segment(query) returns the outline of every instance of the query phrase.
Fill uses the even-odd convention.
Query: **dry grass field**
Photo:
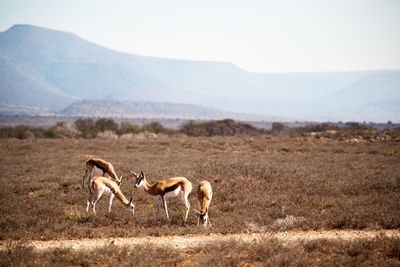
[[[231,137],[168,137],[149,139],[112,140],[96,139],[0,139],[0,240],[39,240],[152,236],[219,233],[239,233],[294,230],[373,229],[400,229],[400,151],[399,140],[347,142],[343,140],[283,135],[251,135]],[[182,225],[184,206],[180,199],[168,199],[171,222],[166,221],[165,212],[161,210],[161,220],[156,221],[156,199],[141,190],[133,188],[133,179],[129,170],[137,171],[143,170],[150,182],[174,176],[185,176],[195,185],[202,180],[208,180],[213,186],[214,195],[209,212],[212,227],[206,229],[197,226],[197,218],[194,212],[190,212],[187,225]],[[85,213],[88,189],[81,186],[81,179],[85,169],[84,162],[91,155],[103,158],[111,162],[118,175],[124,174],[121,188],[127,198],[132,195],[136,206],[134,217],[115,198],[112,212],[108,214],[106,197],[102,198],[97,205],[97,217]],[[359,256],[373,250],[372,257],[385,255],[399,263],[400,247],[398,239],[385,239],[380,240],[355,242],[346,245],[339,242],[303,243],[293,250],[283,249],[283,256],[298,258],[301,254],[318,253],[310,258],[299,259],[302,265],[318,258],[349,250],[363,251]],[[255,245],[253,249],[243,250],[240,243],[234,245],[223,243],[200,249],[195,254],[203,253],[209,255],[225,247],[233,258],[222,262],[227,265],[236,265],[246,256],[253,262],[265,262],[267,256],[276,253],[275,246],[282,247],[277,240]],[[136,249],[160,255],[159,265],[180,263],[184,265],[182,252],[142,246]],[[87,253],[55,250],[52,254],[34,255],[48,262],[54,257],[62,260],[66,252],[69,264],[86,265],[75,260],[85,258],[88,262],[96,262],[93,255],[82,255]],[[118,252],[111,248],[103,248],[112,260],[115,256],[134,257],[130,247]],[[31,256],[34,252],[27,248],[14,248],[5,259],[11,260],[21,254]],[[197,201],[193,193],[189,198],[193,209],[197,207]],[[214,265],[211,258],[206,257],[198,262]],[[390,248],[381,253],[378,244],[384,244]],[[285,264],[284,258],[270,264]],[[342,263],[347,264],[352,263],[344,257]],[[246,254],[235,253],[242,250]]]
[[[400,242],[398,238],[378,237],[371,240],[362,240],[350,241],[321,239],[309,241],[299,241],[288,245],[275,238],[266,238],[259,241],[250,243],[234,240],[224,240],[209,244],[183,249],[167,246],[154,246],[150,244],[137,244],[121,247],[108,245],[95,250],[76,250],[60,248],[44,251],[37,251],[30,247],[20,245],[5,251],[0,251],[0,266],[7,266],[145,266],[283,266],[398,266],[400,261]]]

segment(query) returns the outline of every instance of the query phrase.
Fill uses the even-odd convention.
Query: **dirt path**
[[[256,233],[250,234],[233,234],[225,235],[219,234],[197,235],[175,236],[151,237],[112,238],[96,239],[59,240],[41,241],[29,241],[26,245],[31,246],[35,249],[39,250],[43,250],[59,248],[70,248],[78,250],[87,249],[92,249],[108,245],[122,246],[126,246],[138,244],[151,244],[159,246],[163,246],[174,247],[180,249],[184,249],[218,241],[233,239],[240,240],[246,242],[256,242],[265,238],[275,238],[286,243],[290,243],[302,240],[308,241],[318,239],[340,239],[344,240],[371,239],[378,236],[383,235],[390,237],[400,238],[400,230],[361,231],[353,230],[345,230],[343,231],[300,231]],[[10,242],[0,242],[0,250],[6,249],[10,244]]]

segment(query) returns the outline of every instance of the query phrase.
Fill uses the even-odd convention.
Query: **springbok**
[[[117,176],[111,163],[99,158],[90,158],[90,159],[86,161],[85,166],[86,164],[86,168],[85,173],[82,179],[82,186],[84,186],[85,180],[90,176],[89,180],[94,177],[95,167],[103,171],[102,177],[104,174],[108,174],[120,187],[122,176],[120,177]]]
[[[190,208],[190,202],[188,201],[188,197],[192,190],[192,183],[187,179],[183,177],[174,177],[159,181],[154,184],[150,184],[146,179],[142,170],[139,176],[136,173],[132,172],[136,179],[134,186],[136,188],[143,188],[145,192],[153,196],[161,196],[157,203],[157,219],[159,218],[160,208],[160,203],[162,199],[163,204],[166,214],[168,221],[169,217],[167,205],[167,197],[176,197],[180,195],[186,207],[186,212],[185,216],[184,223],[186,223]]]
[[[89,189],[90,195],[87,201],[87,206],[86,211],[87,213],[90,205],[92,204],[93,212],[96,216],[95,206],[98,201],[104,193],[108,198],[108,211],[111,212],[112,201],[115,196],[126,206],[128,210],[134,212],[135,205],[132,202],[133,197],[128,201],[120,189],[117,183],[108,178],[100,176],[96,176],[94,179],[89,182]]]
[[[198,214],[199,215],[197,225],[199,225],[199,221],[201,220],[203,226],[207,228],[207,223],[210,222],[211,227],[211,223],[208,217],[208,213],[210,202],[211,204],[212,196],[212,189],[211,184],[207,181],[203,181],[201,182],[200,182],[197,188],[197,194],[198,202],[200,207],[200,211],[195,210]]]

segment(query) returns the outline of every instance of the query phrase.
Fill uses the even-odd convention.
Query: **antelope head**
[[[198,215],[203,226],[206,227],[208,222],[208,209],[207,207],[204,213],[203,213],[195,209],[194,210]]]
[[[128,202],[128,207],[127,207],[130,212],[131,210],[133,215],[134,214],[134,210],[135,206],[132,201],[133,201],[133,197],[131,197],[129,203]]]
[[[135,188],[139,188],[143,186],[143,184],[145,177],[143,171],[141,171],[140,175],[137,174],[133,172],[132,173],[136,179],[134,186]]]

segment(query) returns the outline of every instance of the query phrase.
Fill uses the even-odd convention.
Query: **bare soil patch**
[[[236,234],[224,235],[220,234],[127,238],[116,238],[71,240],[33,241],[22,244],[3,244],[0,250],[0,266],[113,266],[117,265],[124,266],[285,266],[398,266],[400,262],[400,244],[399,231],[386,230],[382,231],[334,231],[293,231],[272,233]]]
[[[136,245],[142,245],[165,246],[178,249],[188,249],[206,245],[223,241],[231,241],[248,243],[255,242],[259,242],[264,239],[269,239],[273,238],[283,242],[285,244],[289,245],[294,242],[305,241],[311,241],[320,239],[327,240],[334,240],[353,241],[362,239],[369,240],[379,237],[385,236],[391,238],[400,238],[400,230],[394,230],[367,231],[353,230],[347,230],[339,231],[334,230],[330,231],[299,231],[277,232],[242,234],[229,234],[225,235],[221,234],[193,235],[152,237],[153,236],[143,237],[119,238],[85,239],[37,241],[33,240],[24,243],[25,246],[29,246],[37,250],[62,249],[87,250],[96,249],[110,245],[120,247]],[[2,243],[0,249],[4,250],[13,243],[8,242]],[[15,246],[18,242],[13,242]]]

